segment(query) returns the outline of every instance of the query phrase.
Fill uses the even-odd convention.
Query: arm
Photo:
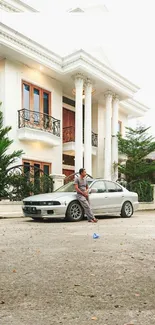
[[[73,185],[75,186],[75,188],[76,192],[84,196],[86,196],[86,193],[85,195],[86,192],[83,192],[79,189],[78,184]]]
[[[87,182],[86,187],[86,193],[85,191],[86,195],[87,197],[89,193],[89,187]]]

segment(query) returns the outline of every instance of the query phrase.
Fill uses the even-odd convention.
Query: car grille
[[[59,201],[25,201],[24,204],[26,206],[50,206],[57,205],[61,205]]]

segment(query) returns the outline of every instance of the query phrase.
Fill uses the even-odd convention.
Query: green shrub
[[[29,174],[29,177],[19,172],[14,173],[14,171],[11,171],[13,172],[9,174],[8,179],[8,183],[5,189],[6,197],[13,201],[20,201],[29,196],[32,195],[51,192],[53,191],[53,181],[51,177],[45,174],[34,178],[34,175]]]
[[[138,180],[136,181],[132,181],[127,185],[127,189],[130,191],[136,192],[138,194],[138,198],[139,202],[152,202],[153,200],[153,187],[152,187],[150,182],[148,181],[142,180]]]

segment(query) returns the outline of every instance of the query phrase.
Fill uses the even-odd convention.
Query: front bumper
[[[67,206],[66,205],[52,206],[36,206],[30,205],[32,206],[27,205],[22,207],[24,217],[41,218],[64,218],[66,213]]]
[[[138,210],[139,206],[139,202],[134,202],[133,204],[133,208],[134,212]]]

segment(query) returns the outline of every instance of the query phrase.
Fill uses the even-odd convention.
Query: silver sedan
[[[52,193],[41,194],[28,197],[23,200],[23,212],[25,217],[31,217],[32,219],[55,218],[61,218],[65,219],[69,221],[80,221],[85,217],[83,209],[78,200],[74,187],[74,183],[70,182]],[[102,179],[88,179],[89,187],[89,198],[92,210],[95,216],[99,216],[110,214],[118,214],[125,218],[131,217],[134,211],[138,210],[138,197],[137,193],[131,192],[119,184],[118,183]]]

